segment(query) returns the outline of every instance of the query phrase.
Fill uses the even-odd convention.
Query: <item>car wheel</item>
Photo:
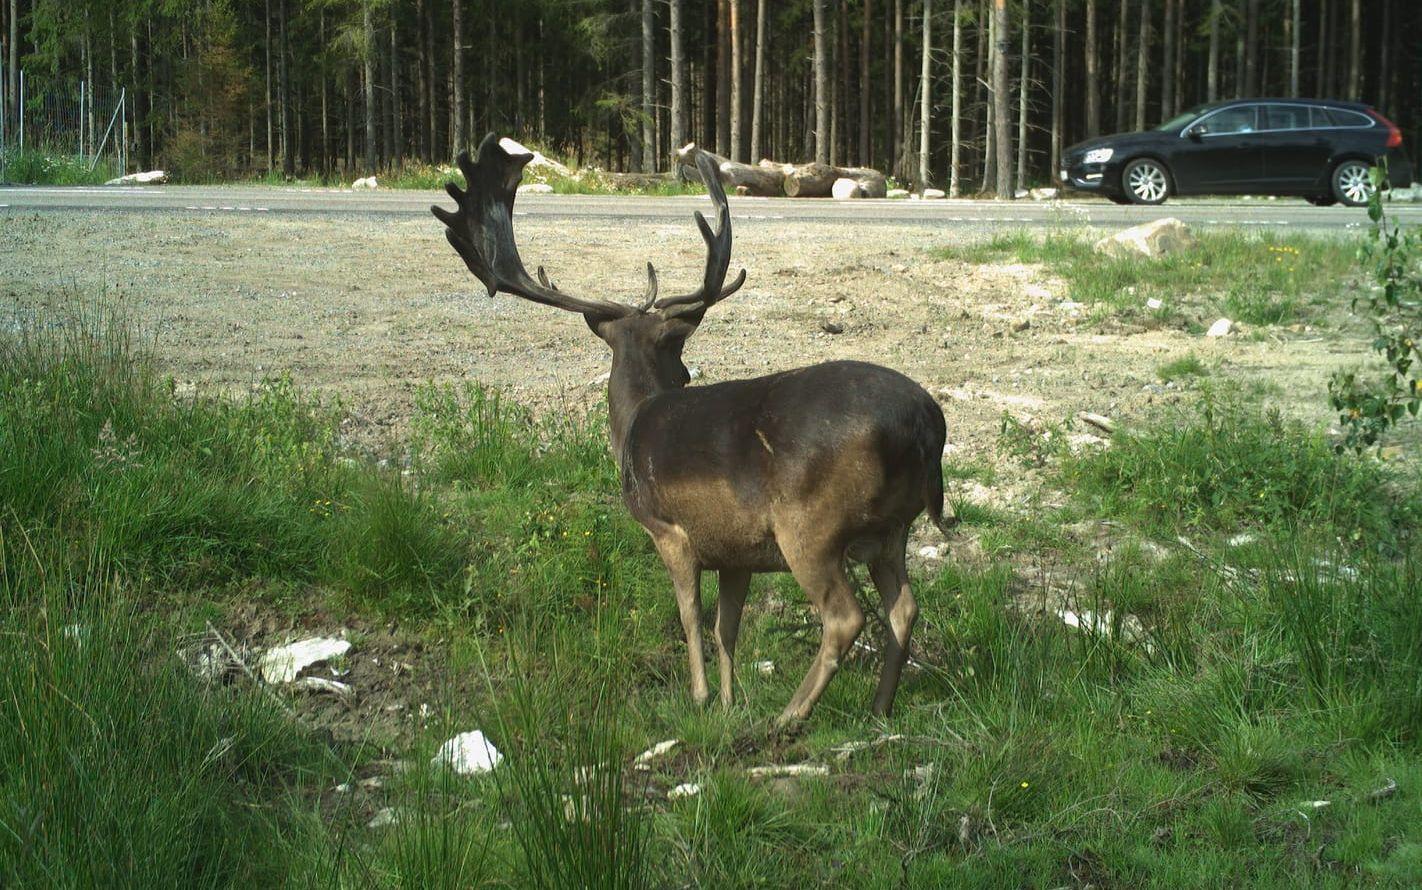
[[[1321,207],[1332,206],[1336,204],[1338,200],[1332,194],[1324,195],[1308,196],[1305,198],[1308,203]]]
[[[1131,203],[1151,205],[1163,204],[1170,192],[1170,183],[1168,174],[1161,163],[1147,158],[1133,160],[1122,173],[1122,182],[1125,193]]]
[[[1332,178],[1333,193],[1337,200],[1345,205],[1355,207],[1366,205],[1372,193],[1373,189],[1369,176],[1369,164],[1358,160],[1349,160],[1341,163],[1335,169]]]

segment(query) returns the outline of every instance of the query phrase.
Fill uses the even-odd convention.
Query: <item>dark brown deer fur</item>
[[[477,165],[465,153],[458,159],[469,189],[447,186],[459,210],[431,209],[447,227],[447,239],[492,295],[499,290],[582,314],[593,332],[612,348],[609,394],[611,448],[620,468],[624,502],[649,533],[672,578],[688,645],[693,698],[708,700],[699,617],[701,571],[720,572],[715,638],[719,652],[721,701],[731,704],[734,680],[733,657],[744,602],[753,572],[791,572],[822,618],[823,634],[817,658],[782,714],[780,723],[806,718],[862,629],[864,618],[845,571],[848,558],[867,562],[891,629],[873,709],[881,715],[890,711],[918,611],[904,562],[909,526],[924,509],[946,533],[940,459],[947,431],[941,409],[919,385],[895,371],[862,362],[830,362],[753,379],[686,388],[690,378],[681,358],[684,344],[711,305],[740,288],[745,272],[723,289],[730,256],[731,232],[728,204],[711,161],[703,156],[697,163],[720,217],[715,233],[700,212],[695,217],[709,248],[703,286],[691,294],[657,300],[656,274],[648,264],[648,289],[641,307],[565,295],[538,270],[538,282],[529,277],[517,254],[511,223],[514,195],[529,155],[510,155],[491,134],[480,145]]]

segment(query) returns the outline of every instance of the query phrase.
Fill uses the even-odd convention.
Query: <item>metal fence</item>
[[[42,166],[62,167],[71,179],[121,174],[126,171],[127,117],[126,88],[71,80],[46,80],[38,84],[21,69],[15,83],[7,83],[8,72],[0,68],[0,181],[9,181],[11,173],[21,173],[31,179]]]

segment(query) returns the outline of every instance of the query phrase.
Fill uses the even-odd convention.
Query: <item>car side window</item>
[[[1211,115],[1201,122],[1206,135],[1218,135],[1252,133],[1257,129],[1257,106],[1230,107]]]
[[[1304,106],[1276,105],[1267,105],[1265,109],[1266,120],[1263,129],[1272,130],[1301,130],[1310,128],[1310,119],[1309,108]]]
[[[1372,120],[1366,116],[1358,113],[1341,109],[1329,109],[1314,107],[1313,111],[1314,127],[1343,128],[1365,128],[1373,125]]]

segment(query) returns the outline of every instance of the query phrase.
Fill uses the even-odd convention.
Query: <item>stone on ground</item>
[[[106,185],[155,184],[160,184],[168,182],[166,172],[162,170],[137,172],[121,176],[107,181]]]
[[[475,730],[457,735],[445,742],[432,760],[433,766],[446,766],[458,775],[471,775],[491,771],[501,762],[503,756],[480,730]]]
[[[311,638],[268,650],[263,656],[259,664],[260,674],[266,682],[275,684],[292,682],[306,668],[343,655],[351,649],[350,641],[332,638]]]
[[[1233,332],[1234,328],[1234,324],[1229,318],[1220,318],[1212,324],[1206,332],[1205,336],[1211,338],[1218,338],[1227,336]]]
[[[517,189],[517,194],[521,195],[526,194],[548,194],[554,191],[553,187],[545,183],[527,183],[520,185]]]
[[[1163,218],[1139,225],[1100,239],[1095,245],[1096,252],[1120,258],[1142,257],[1153,259],[1191,249],[1195,246],[1196,240],[1186,225],[1176,218]]]

